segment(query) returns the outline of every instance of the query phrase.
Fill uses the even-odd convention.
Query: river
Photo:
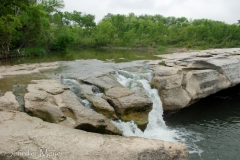
[[[239,137],[240,131],[240,85],[203,99],[189,107],[173,113],[163,113],[160,99],[155,89],[150,88],[148,83],[151,78],[151,71],[144,69],[140,69],[139,71],[134,73],[117,69],[113,76],[123,85],[135,91],[143,92],[153,101],[153,109],[149,115],[149,123],[146,130],[143,132],[139,130],[133,122],[124,123],[120,121],[113,123],[122,131],[125,136],[138,136],[147,138],[158,139],[169,141],[177,141],[185,144],[189,148],[190,154],[190,159],[196,160],[235,159],[240,159],[239,151],[240,149]],[[58,61],[70,61],[78,59],[96,59],[112,63],[127,62],[137,60],[156,59],[151,51],[130,51],[124,50],[120,51],[110,50],[86,50],[78,51],[74,50],[66,53],[53,53],[40,57],[13,59],[6,61],[0,61],[0,65],[10,65],[24,63],[49,62]],[[0,91],[12,90],[13,84],[28,84],[33,79],[40,79],[49,78],[50,73],[42,73],[38,74],[21,76],[9,76],[3,79],[0,79]],[[66,69],[62,68],[57,72],[60,73],[66,71]],[[77,67],[82,67],[78,65]]]

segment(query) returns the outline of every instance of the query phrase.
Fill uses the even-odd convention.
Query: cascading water
[[[162,117],[163,113],[162,104],[157,90],[150,87],[149,82],[151,79],[151,71],[147,70],[133,73],[126,71],[122,70],[118,70],[113,76],[116,78],[119,83],[128,88],[134,91],[144,93],[153,103],[153,108],[148,117],[149,121],[148,125],[144,132],[141,131],[133,121],[128,122],[116,121],[112,121],[122,132],[124,136],[135,136],[153,139],[157,139],[167,141],[176,142],[176,141],[184,143],[188,146],[190,153],[197,153],[200,155],[202,151],[199,147],[194,144],[194,141],[198,141],[201,140],[201,136],[196,133],[184,130],[180,128],[178,129],[171,129],[167,127]],[[188,142],[184,141],[186,136],[193,137],[193,141]]]
[[[148,117],[149,122],[144,132],[141,131],[133,121],[128,122],[116,121],[112,121],[113,124],[115,124],[124,136],[135,136],[153,139],[175,142],[177,141],[185,144],[188,148],[191,153],[197,153],[201,156],[202,151],[195,143],[202,139],[201,135],[197,133],[189,131],[183,128],[171,128],[167,127],[162,117],[163,113],[162,104],[157,90],[150,87],[149,82],[152,77],[151,70],[140,70],[137,72],[130,72],[122,70],[117,70],[113,75],[117,80],[121,84],[126,87],[136,92],[139,92],[147,96],[153,103],[153,107]],[[79,87],[79,82],[73,79],[61,79],[62,83],[68,86],[77,96],[80,102],[86,107],[91,108],[91,104],[86,100],[81,98],[80,93],[81,95],[81,90]],[[93,86],[93,91],[97,96],[102,97],[103,93],[100,92],[98,88]]]
[[[134,91],[141,92],[147,96],[153,103],[153,108],[151,112],[149,114],[149,122],[144,132],[141,131],[134,122],[123,122],[121,121],[113,122],[122,132],[124,136],[136,136],[154,139],[159,139],[169,141],[175,141],[174,138],[175,132],[176,131],[167,129],[167,128],[164,121],[162,117],[163,112],[162,107],[162,105],[156,89],[151,89],[150,85],[148,80],[151,79],[151,72],[141,73],[140,75],[121,70],[120,70],[116,72],[115,77],[118,81],[120,83],[126,87]]]

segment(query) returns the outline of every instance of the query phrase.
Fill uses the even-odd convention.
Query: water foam
[[[125,136],[135,136],[153,139],[155,139],[173,142],[180,142],[185,144],[189,149],[190,153],[196,153],[200,155],[203,151],[193,142],[196,142],[202,140],[201,135],[197,133],[189,131],[183,128],[173,129],[168,128],[165,123],[162,116],[163,114],[162,104],[157,89],[152,89],[148,82],[151,80],[151,71],[148,70],[136,72],[134,73],[122,70],[118,70],[114,75],[118,82],[124,86],[134,91],[144,93],[153,103],[153,108],[148,117],[149,118],[149,122],[144,132],[141,131],[133,121],[128,122],[116,121],[112,121],[122,133]]]

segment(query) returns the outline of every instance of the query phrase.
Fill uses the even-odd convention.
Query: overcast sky
[[[221,21],[231,24],[236,23],[239,18],[240,20],[240,0],[65,0],[65,6],[64,11],[70,11],[76,10],[87,14],[91,14],[95,15],[96,22],[99,22],[107,13],[118,14],[124,14],[126,15],[132,12],[136,14],[134,15],[148,14],[152,15],[159,14],[164,16],[185,17],[189,19],[198,19],[203,18]]]

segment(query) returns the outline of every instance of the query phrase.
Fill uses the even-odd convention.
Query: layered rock
[[[48,122],[60,124],[91,132],[95,132],[105,134],[120,134],[120,131],[106,118],[102,115],[88,108],[83,106],[79,101],[75,94],[70,91],[68,87],[55,80],[35,80],[31,82],[36,84],[29,84],[27,88],[28,92],[25,96],[25,109],[27,113],[33,116],[38,117]]]
[[[85,82],[93,84],[99,87],[103,90],[105,95],[104,94],[103,98],[106,99],[109,104],[114,107],[116,113],[119,118],[124,121],[128,121],[132,120],[136,122],[139,127],[143,130],[144,130],[146,126],[148,123],[148,113],[151,111],[152,107],[152,102],[142,94],[134,92],[124,87],[111,77],[106,75],[96,78],[90,78],[85,80]]]
[[[2,77],[3,76],[16,75],[20,75],[36,73],[42,71],[52,69],[54,69],[58,67],[58,63],[54,62],[50,63],[41,63],[27,64],[23,64],[11,66],[0,66],[0,80]]]
[[[188,160],[188,151],[186,147],[179,143],[165,142],[158,140],[152,140],[141,138],[114,136],[90,133],[79,130],[70,129],[63,126],[45,122],[37,118],[28,116],[27,114],[20,112],[10,112],[2,111],[0,114],[0,134],[1,138],[0,141],[0,159],[22,159],[26,160],[49,159],[47,160],[56,159],[63,160],[68,159],[72,160],[76,159],[93,160],[91,159],[108,160],[130,160],[128,159],[137,160],[149,160],[153,159],[164,160],[168,159],[181,160]]]
[[[104,99],[99,96],[98,96],[93,92],[94,88],[94,86],[90,85],[83,84],[79,85],[81,92],[80,96],[83,98],[88,100],[92,105],[93,109],[97,112],[102,114],[108,118],[113,119],[111,120],[116,120],[119,118],[116,115],[114,108]]]
[[[240,83],[240,49],[236,48],[237,49],[215,50],[209,50],[187,53],[177,53],[170,55],[162,55],[162,61],[157,64],[152,62],[148,63],[153,71],[153,78],[151,82],[151,85],[159,90],[159,93],[163,104],[163,108],[165,111],[172,110],[180,109],[190,105],[200,99],[217,92]]]

